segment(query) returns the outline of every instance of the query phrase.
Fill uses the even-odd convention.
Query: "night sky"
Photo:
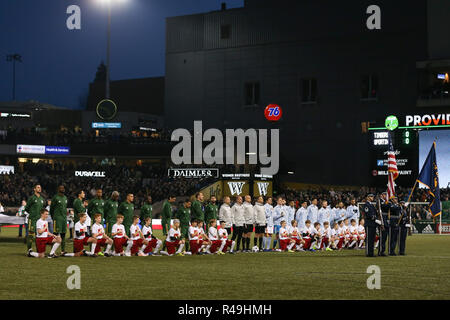
[[[6,54],[18,53],[22,55],[23,63],[16,64],[16,101],[36,100],[40,102],[77,109],[83,108],[80,102],[83,96],[87,96],[89,82],[93,81],[98,66],[106,55],[106,40],[107,20],[106,7],[101,0],[0,0],[0,101],[12,101],[12,62],[6,62]],[[243,6],[243,0],[111,0],[113,4],[112,14],[111,59],[111,80],[160,76],[165,74],[165,17],[175,16],[219,10],[221,2],[226,2],[228,8]],[[78,5],[81,9],[81,30],[68,30],[66,26],[67,15],[66,10],[69,5]]]

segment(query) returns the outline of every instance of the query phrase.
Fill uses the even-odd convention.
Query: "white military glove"
[[[380,220],[375,220],[375,222],[379,225],[381,225],[382,224]]]
[[[405,226],[406,228],[410,228],[412,226],[410,224],[406,224]]]

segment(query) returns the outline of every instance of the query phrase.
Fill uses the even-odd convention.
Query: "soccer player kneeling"
[[[325,221],[323,225],[324,225],[323,233],[322,238],[322,242],[321,249],[323,250],[330,251],[334,251],[330,247],[333,242],[332,243],[333,236],[332,229],[331,229],[328,221]]]
[[[147,255],[157,255],[160,248],[162,244],[162,241],[156,238],[152,235],[151,221],[151,217],[146,217],[144,221],[144,225],[142,230],[145,240],[144,239],[143,253]]]
[[[113,242],[105,233],[105,231],[103,225],[101,225],[102,216],[99,212],[94,215],[94,219],[95,223],[92,227],[92,237],[97,239],[97,242],[92,243],[91,252],[91,254],[97,256],[98,252],[99,252],[101,247],[106,247],[106,249],[104,255],[105,257],[109,257],[111,253],[111,249]]]
[[[364,225],[365,221],[364,219],[361,219],[359,224],[357,228],[358,228],[358,237],[359,241],[358,248],[363,249],[365,248],[365,240],[366,236],[365,229]]]
[[[305,222],[305,226],[302,230],[302,237],[304,241],[304,245],[303,246],[304,250],[315,251],[314,249],[311,249],[312,237],[314,234],[314,229],[311,225],[311,221],[310,220],[306,220]]]
[[[210,220],[210,226],[208,230],[208,234],[211,244],[207,246],[207,253],[212,254],[210,253],[224,254],[221,250],[217,250],[221,247],[223,241],[219,240],[219,239],[217,227],[217,222],[215,219],[211,219],[213,220]]]
[[[226,223],[225,221],[221,221],[221,229],[218,230],[218,232],[219,238],[221,242],[221,246],[219,250],[220,251],[224,253],[226,253],[227,249],[230,248],[230,253],[234,255],[234,251],[235,241],[229,240],[228,237],[228,232],[226,228]]]
[[[145,249],[144,245],[144,237],[141,231],[139,224],[138,225],[139,220],[139,216],[135,216],[134,215],[132,224],[130,227],[130,239],[132,242],[132,246],[130,250],[131,255],[141,256],[145,256],[148,255],[143,253],[143,249]]]
[[[195,219],[191,221],[191,225],[188,230],[189,236],[189,242],[190,250],[193,256],[194,255],[200,253],[203,247],[203,241],[199,237],[198,221]]]
[[[29,249],[28,254],[29,257],[44,258],[47,245],[52,245],[52,249],[48,258],[55,258],[59,257],[55,255],[56,249],[60,246],[61,242],[61,237],[53,234],[48,231],[48,224],[47,220],[48,216],[48,211],[45,209],[41,209],[40,214],[41,218],[36,222],[36,244],[37,252],[33,252],[32,249]]]
[[[302,247],[303,247],[304,243],[305,243],[300,234],[300,232],[297,226],[297,224],[298,224],[296,220],[292,220],[291,223],[292,226],[289,229],[289,234],[290,238],[295,242],[291,242],[291,243],[288,248],[288,249],[292,249],[293,245],[294,247],[295,245],[296,251],[304,251]]]
[[[287,248],[292,244],[292,245],[296,242],[290,238],[289,235],[289,234],[286,228],[286,221],[282,221],[281,223],[281,227],[279,231],[280,249],[276,250],[278,251],[282,251],[295,252],[290,249]]]
[[[86,213],[79,213],[79,221],[75,225],[75,235],[73,243],[73,253],[65,253],[64,256],[73,256],[77,257],[82,255],[87,256],[91,256],[85,249],[84,251],[84,246],[88,245],[91,243],[97,243],[96,239],[88,235],[88,228],[86,223],[87,215]]]
[[[114,256],[123,256],[124,254],[123,246],[126,245],[129,238],[126,233],[125,228],[123,224],[124,217],[122,214],[118,214],[116,218],[116,222],[112,227],[112,231],[111,236],[113,237],[114,245]]]
[[[184,239],[181,239],[180,221],[178,219],[174,219],[176,220],[173,220],[173,224],[167,236],[165,244],[166,244],[167,251],[161,251],[161,254],[172,256],[175,254],[182,256],[185,255],[182,253],[184,246]]]
[[[357,248],[358,246],[358,239],[359,241],[358,234],[358,227],[356,224],[356,220],[352,219],[351,221],[351,225],[349,226],[350,240],[351,241],[348,246],[349,249]]]

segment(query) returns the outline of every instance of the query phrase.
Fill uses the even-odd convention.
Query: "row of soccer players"
[[[102,224],[100,214],[94,214],[94,222],[90,231],[86,223],[87,215],[83,213],[75,226],[74,253],[64,253],[63,256],[70,257],[81,255],[95,257],[99,254],[101,248],[106,247],[103,255],[107,257],[112,256],[128,256],[135,255],[142,256],[157,255],[161,247],[162,241],[153,236],[150,217],[145,219],[142,231],[139,225],[139,216],[134,216],[130,231],[130,237],[127,236],[123,223],[123,216],[119,214],[117,218],[117,222],[113,225],[111,238],[106,235]],[[365,239],[364,224],[362,219],[358,227],[353,219],[349,227],[347,218],[339,224],[335,223],[332,229],[326,221],[323,228],[316,222],[312,228],[310,220],[306,220],[305,229],[300,230],[297,226],[297,221],[291,220],[291,226],[287,227],[286,221],[282,221],[279,233],[280,248],[275,251],[286,251],[293,252],[292,247],[299,251],[309,250],[314,251],[318,249],[326,250],[341,249],[345,247],[352,248],[362,248]],[[229,239],[224,220],[220,222],[221,228],[217,229],[217,220],[211,220],[207,235],[205,234],[202,221],[193,220],[189,229],[189,243],[190,251],[184,251],[185,241],[182,237],[179,220],[174,220],[165,241],[166,251],[160,251],[163,255],[206,254],[225,254],[228,248],[234,253],[235,241]],[[36,243],[37,253],[29,249],[28,256],[41,258],[45,257],[46,245],[52,246],[49,258],[57,258],[55,253],[61,242],[61,237],[48,232],[48,212],[45,208],[41,210],[41,217],[36,224]],[[84,246],[91,244],[91,251],[86,251]],[[111,250],[114,244],[114,251]]]
[[[290,225],[292,220],[296,221],[299,228],[304,229],[308,220],[313,226],[318,222],[323,229],[326,222],[331,226],[341,223],[347,219],[348,221],[355,220],[357,226],[360,218],[359,209],[354,198],[346,209],[341,201],[336,208],[331,209],[326,200],[322,200],[320,209],[317,208],[318,200],[314,198],[308,207],[306,200],[302,203],[300,208],[296,211],[295,205],[294,201],[290,201],[288,207],[286,200],[282,197],[278,197],[274,208],[272,197],[267,198],[265,205],[263,196],[258,197],[254,205],[251,204],[251,195],[245,195],[245,202],[241,196],[237,196],[234,205],[231,206],[231,201],[229,197],[224,197],[222,206],[220,208],[218,216],[219,220],[225,221],[225,227],[230,231],[233,227],[233,240],[236,240],[238,252],[241,245],[244,252],[250,251],[250,239],[251,233],[255,230],[254,246],[257,246],[257,241],[259,238],[259,250],[263,250],[267,251],[271,248],[272,240],[272,234],[276,235],[272,248],[276,249],[278,242],[278,235],[283,221]]]

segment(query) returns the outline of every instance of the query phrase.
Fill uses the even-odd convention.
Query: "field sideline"
[[[407,240],[407,256],[368,258],[364,257],[364,251],[281,253],[253,253],[217,256],[153,257],[118,257],[38,259],[25,257],[26,247],[17,236],[17,228],[2,228],[0,235],[0,299],[193,299],[345,299],[450,299],[450,237],[435,235],[414,235]],[[70,265],[78,265],[81,270],[81,290],[69,290],[66,286],[66,268]],[[365,284],[369,276],[366,272],[368,265],[378,265],[381,269],[381,290],[369,290]],[[72,243],[68,241],[68,248],[72,249]],[[158,230],[155,235],[162,238]]]

